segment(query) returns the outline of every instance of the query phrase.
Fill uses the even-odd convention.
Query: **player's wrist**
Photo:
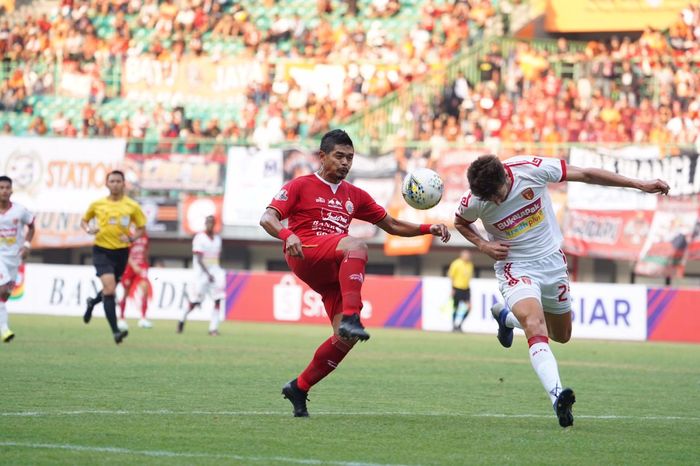
[[[25,241],[23,244],[23,247],[26,249],[31,249],[31,243],[29,241]]]
[[[278,236],[282,241],[286,241],[293,233],[292,231],[286,228],[284,228],[279,231]]]
[[[431,230],[432,224],[423,224],[419,225],[420,234],[424,235],[427,234],[431,234]]]

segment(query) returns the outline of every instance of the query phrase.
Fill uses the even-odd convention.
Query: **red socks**
[[[339,282],[342,296],[343,306],[343,315],[348,315],[359,314],[362,307],[361,290],[364,281],[365,273],[365,268],[368,258],[366,249],[360,250],[350,250],[345,252],[344,256],[339,269]]]
[[[297,379],[298,387],[307,393],[311,387],[317,383],[334,370],[347,354],[352,347],[334,335],[321,344],[316,351],[312,360],[305,370],[301,373]]]

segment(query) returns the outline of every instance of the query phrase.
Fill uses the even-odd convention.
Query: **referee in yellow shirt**
[[[106,317],[114,336],[114,340],[118,345],[128,334],[128,330],[120,331],[117,325],[116,306],[115,299],[116,287],[127,265],[130,245],[144,233],[146,221],[145,215],[137,202],[125,195],[125,177],[123,171],[113,170],[107,175],[106,184],[110,192],[109,196],[94,201],[88,208],[81,221],[81,226],[88,234],[95,235],[93,250],[93,261],[97,275],[102,283],[102,289],[95,298],[88,298],[87,309],[83,317],[84,323],[89,323],[94,306],[102,300]],[[134,228],[132,235],[131,228],[132,224]],[[94,219],[94,224],[90,222]]]
[[[474,269],[470,254],[468,250],[463,250],[458,258],[451,263],[448,272],[448,276],[451,280],[453,289],[453,331],[461,331],[461,328],[468,315],[470,308],[470,282],[473,276]],[[465,311],[458,323],[459,306],[463,302],[465,306]]]

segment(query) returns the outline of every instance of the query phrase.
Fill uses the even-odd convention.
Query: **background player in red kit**
[[[319,151],[321,166],[318,172],[297,178],[284,185],[263,214],[260,224],[271,235],[283,240],[286,261],[294,273],[322,296],[326,312],[333,325],[333,335],[319,347],[307,368],[296,378],[283,387],[282,394],[293,404],[295,417],[308,417],[306,403],[308,390],[335,369],[358,340],[366,341],[369,337],[360,320],[361,300],[361,289],[365,276],[365,266],[368,258],[366,243],[347,234],[351,220],[355,218],[371,222],[390,234],[407,237],[428,234],[439,236],[446,243],[451,236],[444,224],[415,224],[392,218],[368,193],[344,181],[352,166],[354,151],[352,140],[345,131],[337,129],[324,134]],[[280,222],[288,218],[288,229]]]
[[[147,313],[148,301],[151,294],[151,286],[148,278],[149,256],[149,238],[145,231],[143,235],[136,239],[131,245],[129,251],[128,263],[121,280],[122,285],[124,289],[124,293],[120,303],[121,315],[120,326],[126,327],[125,316],[126,303],[128,298],[133,298],[138,294],[141,306],[141,318],[138,323],[139,327],[144,328],[152,328],[152,324],[146,317]]]

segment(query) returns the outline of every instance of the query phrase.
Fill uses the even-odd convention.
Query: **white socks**
[[[220,316],[220,311],[219,307],[215,306],[212,310],[211,318],[209,328],[209,332],[216,331],[218,331]]]
[[[557,363],[548,343],[548,337],[537,336],[529,339],[528,342],[530,346],[529,351],[531,363],[541,382],[550,397],[553,405],[562,389]]]
[[[5,302],[0,302],[0,332],[5,332],[9,330],[8,325],[8,314],[6,304]]]

